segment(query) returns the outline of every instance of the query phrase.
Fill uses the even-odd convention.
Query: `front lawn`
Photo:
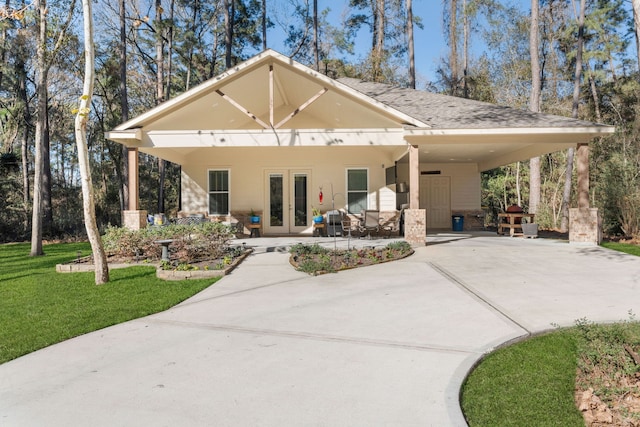
[[[637,256],[640,256],[640,246],[633,244],[624,243],[618,242],[603,242],[601,245],[606,248],[626,253]]]
[[[138,266],[110,271],[111,282],[97,287],[94,283],[94,273],[82,273],[62,274],[55,272],[55,265],[76,259],[79,251],[82,257],[91,254],[88,243],[47,244],[44,248],[46,256],[29,257],[29,244],[12,244],[0,245],[0,326],[0,364],[28,353],[64,340],[112,325],[165,310],[190,297],[214,283],[218,279],[209,279],[166,282],[155,277],[155,267]]]
[[[577,364],[576,344],[571,332],[565,331],[537,337],[499,350],[487,356],[468,377],[463,387],[461,397],[461,406],[470,427],[481,426],[519,427],[524,426],[557,427],[584,426],[584,421],[574,402],[574,392]]]

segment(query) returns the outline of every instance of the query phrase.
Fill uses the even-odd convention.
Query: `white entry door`
[[[440,229],[444,228],[451,229],[451,202],[450,177],[432,175],[420,176],[420,209],[426,209],[427,221],[427,229]]]
[[[310,172],[306,170],[268,170],[265,177],[266,202],[263,226],[265,234],[294,234],[302,232],[310,227],[309,189],[310,179]]]

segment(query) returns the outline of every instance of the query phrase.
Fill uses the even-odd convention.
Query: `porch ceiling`
[[[411,144],[419,147],[419,157],[420,163],[470,163],[477,164],[480,171],[486,171],[500,166],[573,147],[580,143],[587,143],[594,138],[594,129],[571,128],[525,129],[497,129],[471,133],[463,130],[406,130],[405,139]],[[599,130],[604,135],[612,132],[612,128],[604,127]],[[407,161],[406,157],[400,161]]]

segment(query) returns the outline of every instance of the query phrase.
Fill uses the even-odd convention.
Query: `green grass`
[[[590,384],[580,384],[580,388],[594,387],[597,395],[606,401],[612,396],[619,398],[621,394],[614,381],[619,373],[632,374],[640,369],[633,364],[623,347],[624,342],[636,348],[640,345],[640,324],[634,321],[634,316],[630,313],[632,321],[607,325],[592,324],[583,319],[576,321],[577,327],[540,336],[500,349],[483,359],[465,381],[461,393],[461,405],[469,426],[498,427],[518,426],[539,427],[556,426],[584,426],[584,421],[574,402],[574,392],[576,385],[576,369],[584,371],[582,382],[590,372],[606,372],[611,376],[611,381],[603,381],[600,377]],[[606,241],[601,246],[640,257],[640,246]]]
[[[618,251],[637,256],[640,256],[640,246],[636,245],[623,243],[613,242],[603,242],[601,245],[606,248],[612,249]]]
[[[94,285],[94,273],[57,273],[54,265],[75,259],[79,250],[83,256],[91,254],[88,243],[47,244],[44,248],[45,256],[29,257],[29,244],[9,244],[0,246],[0,364],[28,353],[79,335],[168,309],[211,285],[216,279],[177,281],[165,281],[155,277],[155,267],[133,267],[110,271],[111,282],[100,286]]]
[[[575,336],[569,331],[560,331],[528,340],[499,350],[487,356],[468,377],[463,386],[461,398],[461,405],[470,426],[531,427],[557,427],[585,426],[580,412],[575,407],[573,394],[575,385],[577,362],[577,350]]]

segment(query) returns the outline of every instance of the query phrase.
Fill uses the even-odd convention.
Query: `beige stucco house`
[[[408,240],[422,243],[427,229],[451,228],[451,214],[468,216],[467,225],[481,210],[480,173],[498,166],[586,143],[595,136],[612,132],[612,127],[550,115],[540,114],[464,99],[345,78],[334,80],[271,50],[267,50],[171,100],[119,126],[108,134],[108,138],[123,144],[129,149],[132,206],[125,214],[127,222],[142,223],[146,213],[137,210],[137,159],[139,150],[181,165],[182,212],[206,212],[211,218],[228,221],[242,220],[251,209],[262,212],[264,235],[312,234],[311,208],[316,207],[326,212],[334,207],[358,215],[362,209],[378,209],[385,218],[393,216],[402,204],[407,203],[405,234]]]

